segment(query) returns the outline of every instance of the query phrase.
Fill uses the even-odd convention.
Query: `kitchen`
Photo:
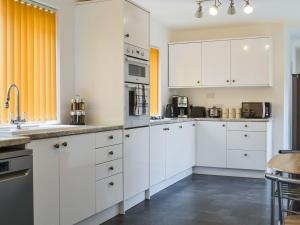
[[[64,1],[56,0],[25,1],[1,0],[0,7],[1,16],[0,61],[4,66],[0,73],[0,181],[0,197],[6,204],[1,207],[0,223],[9,225],[20,224],[28,225],[169,224],[275,224],[278,218],[282,224],[289,224],[290,215],[282,213],[280,187],[282,180],[280,168],[274,162],[279,156],[288,154],[278,154],[279,150],[298,149],[297,102],[299,30],[297,7],[300,3],[292,0],[288,3],[251,0],[220,1],[144,0],[129,1],[121,0]],[[297,184],[297,178],[283,181]],[[293,217],[295,224],[299,224],[299,217]],[[279,165],[292,163],[291,159]],[[270,175],[271,168],[277,172]],[[295,160],[299,155],[294,150]]]

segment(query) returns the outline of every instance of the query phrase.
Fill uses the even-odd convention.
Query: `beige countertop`
[[[90,126],[74,126],[54,125],[52,128],[50,124],[47,128],[35,129],[31,130],[27,130],[18,134],[11,135],[7,134],[0,134],[0,146],[1,148],[5,147],[21,145],[29,143],[32,140],[44,139],[51,138],[81,134],[92,133],[122,129],[123,129],[123,125],[112,125]]]
[[[180,123],[194,121],[204,121],[229,122],[268,122],[272,120],[270,119],[243,119],[245,118],[237,119],[233,119],[215,118],[175,118],[169,119],[171,118],[165,118],[167,119],[157,120],[151,120],[150,125],[152,126],[159,125],[176,123]]]

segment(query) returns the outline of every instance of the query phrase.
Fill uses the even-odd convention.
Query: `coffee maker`
[[[182,118],[187,118],[188,116],[188,97],[182,96],[173,96],[172,98],[172,102],[174,106],[175,117]]]

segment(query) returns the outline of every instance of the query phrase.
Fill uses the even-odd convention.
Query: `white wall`
[[[62,123],[70,123],[69,115],[70,105],[70,100],[74,95],[74,30],[74,23],[73,25],[74,17],[74,5],[72,0],[36,0],[39,2],[57,9],[57,49],[58,47],[57,56],[58,61],[57,68],[57,85],[58,89],[57,96],[57,105],[58,113]]]
[[[165,106],[168,102],[170,94],[170,91],[168,87],[168,52],[169,34],[169,30],[163,25],[156,20],[152,18],[151,17],[150,26],[150,43],[151,47],[154,47],[159,49],[160,53],[160,58],[159,71],[160,81],[159,79],[160,85],[160,113],[162,116],[165,110]]]
[[[177,89],[176,92],[181,95],[186,95],[190,98],[190,102],[195,105],[210,107],[214,105],[222,105],[225,107],[241,107],[241,102],[246,101],[271,101],[273,108],[273,151],[275,153],[284,146],[284,137],[283,133],[284,125],[284,101],[285,49],[285,44],[284,25],[282,24],[273,23],[269,24],[253,24],[225,27],[227,26],[200,29],[178,30],[172,31],[170,35],[170,42],[203,40],[208,39],[217,39],[239,37],[269,36],[273,37],[274,49],[273,87],[257,87],[235,88],[213,88],[191,89]]]

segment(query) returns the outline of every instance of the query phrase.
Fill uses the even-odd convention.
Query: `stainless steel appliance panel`
[[[0,161],[0,197],[1,201],[0,208],[0,224],[13,225],[33,225],[33,185],[32,162],[32,156],[27,155],[18,157],[3,159],[3,157]]]

